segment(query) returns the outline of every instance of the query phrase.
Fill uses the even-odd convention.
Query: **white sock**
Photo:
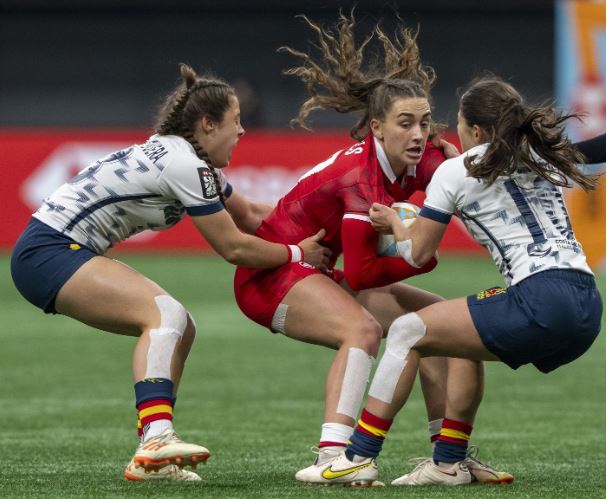
[[[321,444],[330,442],[332,446],[346,446],[354,430],[354,428],[348,425],[337,423],[324,423],[322,426],[320,441]]]
[[[433,451],[435,444],[436,438],[440,433],[442,426],[443,418],[439,418],[441,419],[436,419],[428,422],[428,427],[432,449]]]
[[[173,427],[172,421],[167,419],[161,419],[150,423],[143,428],[143,442],[145,442],[151,438],[156,436],[160,434],[167,429],[172,429]]]

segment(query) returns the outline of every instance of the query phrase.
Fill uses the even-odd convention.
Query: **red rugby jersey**
[[[373,201],[390,206],[393,202],[407,200],[414,192],[425,189],[437,167],[445,158],[442,151],[428,142],[421,160],[415,169],[415,175],[408,175],[409,169],[392,183],[382,170],[373,137],[370,133],[362,142],[352,145],[349,149],[336,152],[332,157],[314,167],[303,176],[290,192],[283,197],[257,230],[256,235],[268,241],[294,244],[323,228],[327,231],[323,243],[333,251],[330,268],[343,251],[344,257],[344,273],[349,286],[356,290],[383,286],[416,274],[427,272],[436,265],[434,259],[421,269],[411,267],[403,259],[377,256],[376,249],[379,235],[370,224],[368,213]]]

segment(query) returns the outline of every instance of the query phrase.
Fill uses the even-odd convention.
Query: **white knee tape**
[[[160,328],[150,330],[150,343],[147,356],[146,378],[160,378],[171,379],[171,362],[175,347],[182,337],[187,324],[187,312],[181,304],[170,296],[166,295],[160,295],[155,297],[155,301],[160,313]]]
[[[375,359],[363,350],[358,348],[349,348],[347,362],[343,380],[337,409],[337,413],[346,415],[354,419],[357,417],[364,395],[373,363]]]
[[[285,326],[286,318],[288,310],[288,305],[282,303],[278,305],[273,316],[271,324],[271,329],[276,332],[286,334],[285,330]]]
[[[396,319],[390,327],[387,337],[385,351],[380,361],[369,390],[369,395],[388,404],[392,402],[396,388],[402,372],[407,364],[407,357],[412,347],[425,335],[426,327],[424,323],[416,313],[410,313]]]

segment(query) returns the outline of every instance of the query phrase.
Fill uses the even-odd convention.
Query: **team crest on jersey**
[[[506,288],[498,287],[493,287],[495,288],[488,289],[477,293],[477,300],[481,300],[487,298],[497,295],[506,293]]]
[[[214,199],[217,195],[217,191],[215,181],[212,172],[206,168],[201,167],[197,169],[199,176],[201,184],[203,197],[206,199]]]

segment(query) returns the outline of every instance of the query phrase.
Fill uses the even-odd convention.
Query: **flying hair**
[[[303,82],[309,97],[301,106],[297,116],[291,123],[308,130],[307,118],[313,110],[331,109],[341,113],[363,111],[358,123],[351,129],[351,137],[360,140],[368,133],[370,118],[383,119],[395,99],[401,97],[419,97],[428,98],[428,93],[436,79],[435,70],[422,64],[416,39],[418,32],[401,26],[392,40],[377,24],[372,32],[357,46],[354,33],[355,21],[353,10],[349,17],[340,12],[335,29],[324,29],[304,15],[299,15],[318,36],[317,48],[322,56],[322,62],[318,62],[309,54],[284,46],[277,49],[299,58],[302,64],[286,70],[282,74],[297,76]],[[377,38],[383,53],[383,66],[376,68],[365,67],[365,52],[370,42]]]
[[[570,178],[585,190],[590,190],[596,187],[598,178],[580,173],[577,165],[584,162],[584,156],[570,141],[565,132],[565,122],[570,119],[580,119],[580,115],[559,113],[551,104],[534,107],[527,104],[519,93],[513,86],[496,76],[488,74],[473,80],[463,92],[460,99],[460,113],[469,127],[477,124],[487,136],[488,147],[486,153],[480,158],[475,155],[467,157],[464,161],[470,176],[481,179],[491,184],[500,176],[509,176],[522,167],[535,173],[555,185],[563,187],[571,187]]]

